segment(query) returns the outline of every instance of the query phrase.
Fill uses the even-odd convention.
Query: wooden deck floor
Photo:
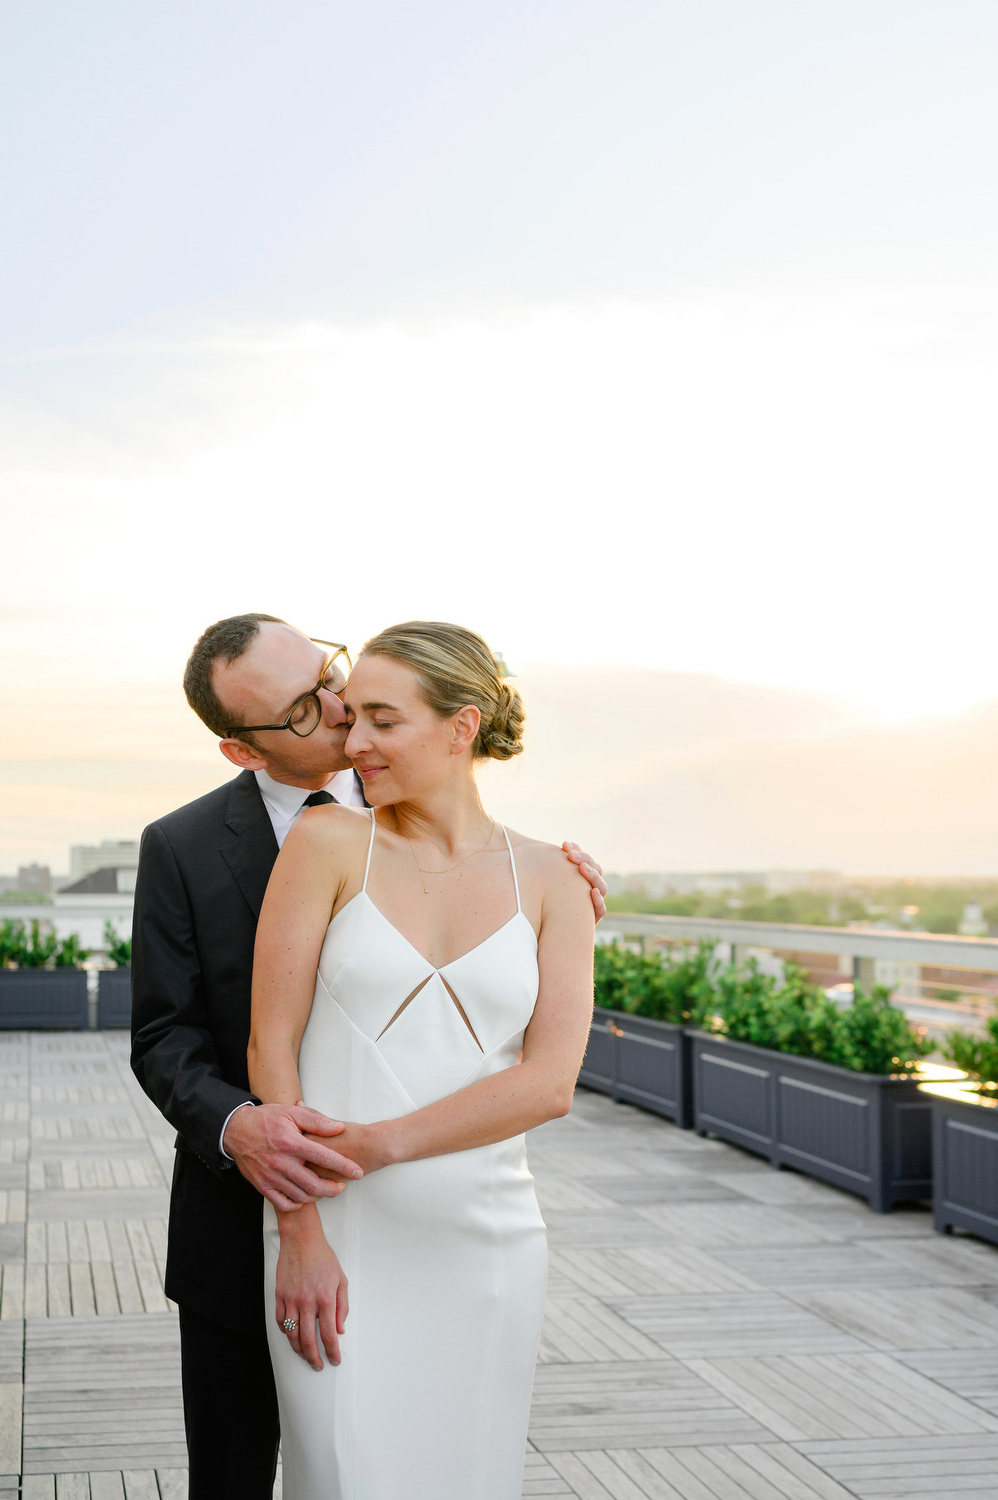
[[[998,1500],[998,1251],[969,1239],[936,1237],[924,1209],[874,1216],[858,1200],[623,1106],[580,1091],[573,1116],[535,1132],[530,1151],[552,1243],[549,1311],[536,1387],[524,1496],[609,1500],[843,1500],[850,1496]],[[7,1034],[0,1043],[0,1492],[28,1500],[185,1500],[186,1481],[175,1314],[161,1292],[172,1134],[133,1084],[123,1035]]]

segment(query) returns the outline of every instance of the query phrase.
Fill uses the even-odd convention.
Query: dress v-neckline
[[[427,964],[432,972],[439,974],[461,962],[495,939],[519,917],[523,916],[527,920],[533,935],[533,926],[519,908],[502,924],[484,939],[454,959],[441,966],[435,966],[431,962],[380,909],[366,891],[361,891],[352,899],[356,900],[358,896],[364,896],[372,909],[411,951]]]
[[[510,918],[480,942],[456,958],[439,967],[434,966],[429,960],[381,910],[365,890],[360,890],[331,917],[330,927],[360,898],[364,897],[368,905],[403,943],[434,973],[441,973],[466,959],[497,937],[519,917],[523,917],[527,922],[536,945],[537,938],[532,925],[521,909],[513,913]]]
[[[499,825],[507,846],[516,904],[516,910],[510,918],[481,941],[456,958],[437,968],[399,929],[376,904],[366,891],[377,830],[376,809],[371,807],[371,830],[362,887],[332,918],[330,925],[360,897],[365,897],[369,905],[382,920],[403,943],[427,965],[433,974],[440,974],[466,959],[496,938],[520,916],[527,920],[536,947],[537,935],[522,909],[516,863],[508,833],[504,825]]]

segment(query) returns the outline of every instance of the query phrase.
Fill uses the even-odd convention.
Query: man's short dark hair
[[[223,739],[231,725],[231,710],[226,710],[215,691],[213,683],[214,665],[221,660],[230,663],[242,655],[259,633],[261,623],[288,623],[270,614],[255,612],[226,618],[208,627],[198,640],[189,658],[184,675],[184,689],[189,705],[210,730]]]

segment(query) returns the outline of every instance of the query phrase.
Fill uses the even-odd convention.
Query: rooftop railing
[[[639,942],[646,953],[677,943],[687,944],[706,940],[718,944],[721,957],[740,964],[752,955],[769,954],[797,961],[828,987],[856,982],[867,988],[881,982],[894,990],[895,1003],[936,1033],[957,1025],[979,1027],[998,1001],[998,939],[922,933],[864,927],[835,927],[728,919],[611,913],[600,924],[600,935]]]

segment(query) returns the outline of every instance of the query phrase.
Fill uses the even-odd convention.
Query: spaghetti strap
[[[366,889],[374,845],[375,836],[377,827],[375,815],[375,808],[370,809],[372,826],[362,887],[361,891],[366,893]]]
[[[507,831],[503,825],[499,825],[502,830],[507,846],[509,852],[511,869],[517,906],[517,913],[521,912],[521,903],[515,859],[511,843],[509,839]]]

